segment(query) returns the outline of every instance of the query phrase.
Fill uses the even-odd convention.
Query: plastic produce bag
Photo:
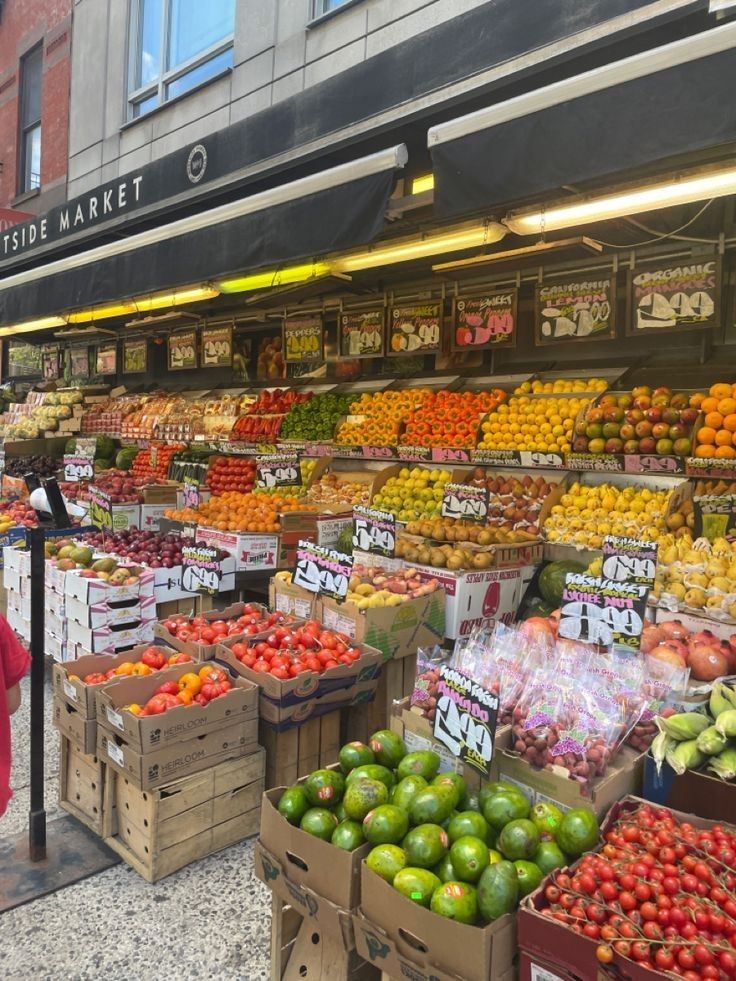
[[[444,664],[448,664],[451,659],[450,653],[437,646],[428,649],[422,648],[417,649],[417,666],[414,687],[410,700],[410,706],[432,722],[434,719],[437,701],[437,687],[440,679],[439,668]]]

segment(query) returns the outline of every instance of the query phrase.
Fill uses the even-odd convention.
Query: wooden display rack
[[[337,760],[340,747],[341,719],[342,712],[353,713],[354,709],[341,710],[337,709],[280,732],[261,720],[259,727],[259,742],[266,752],[266,788],[289,786],[316,769],[334,764]]]
[[[414,688],[416,673],[416,655],[390,660],[384,662],[374,701],[356,707],[344,714],[341,744],[355,739],[366,743],[371,734],[381,729],[389,728],[395,703],[411,695]]]
[[[383,977],[379,971],[358,957],[356,951],[346,951],[340,938],[319,930],[316,924],[300,916],[297,911],[280,899],[276,894],[272,894],[272,914],[270,960],[271,965],[270,976],[271,981],[378,981]]]

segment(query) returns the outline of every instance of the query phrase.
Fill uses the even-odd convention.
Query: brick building
[[[0,0],[0,209],[12,209],[27,213],[41,213],[66,199],[71,50],[72,0]]]

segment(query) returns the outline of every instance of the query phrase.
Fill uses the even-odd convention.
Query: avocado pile
[[[439,773],[440,757],[432,751],[408,752],[402,738],[387,729],[372,734],[367,745],[356,741],[343,746],[339,754],[340,770],[321,769],[284,791],[277,809],[294,826],[349,852],[367,842],[373,845],[365,864],[410,900],[460,923],[484,925],[515,909],[520,898],[538,887],[545,875],[598,845],[598,822],[591,811],[581,809],[562,813],[555,805],[543,802],[534,807],[514,784],[499,782],[484,784],[477,797],[469,796],[463,777],[453,772]]]

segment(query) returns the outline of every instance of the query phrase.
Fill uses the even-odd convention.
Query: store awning
[[[687,153],[718,147],[736,140],[736,100],[732,97],[736,75],[736,23],[731,23],[590,71],[431,128],[428,135],[435,177],[435,208],[442,218],[482,211],[499,216],[497,209],[569,186],[618,174]]]
[[[267,266],[272,267],[326,253],[348,249],[372,241],[384,228],[385,214],[397,170],[406,165],[407,147],[400,145],[242,199],[14,274],[0,279],[0,324],[8,325],[125,298],[188,285]]]

